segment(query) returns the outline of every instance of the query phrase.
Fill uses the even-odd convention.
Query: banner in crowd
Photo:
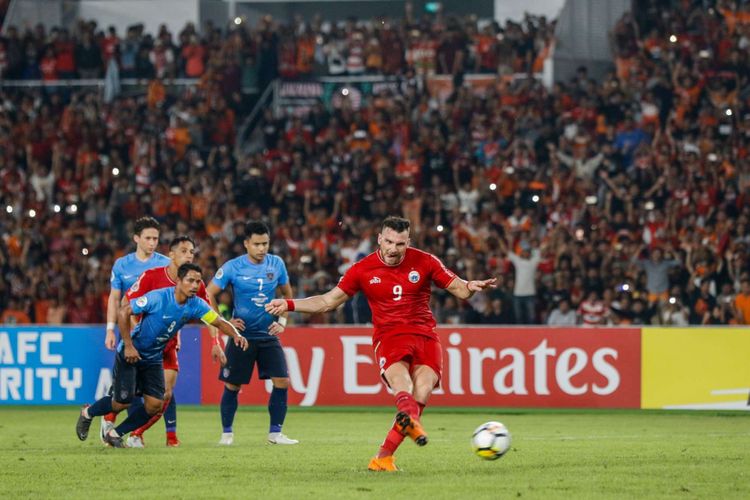
[[[394,94],[401,94],[406,84],[405,80],[393,77],[371,76],[344,76],[342,77],[324,77],[308,80],[283,80],[279,82],[274,102],[274,108],[277,113],[281,110],[293,115],[303,115],[319,102],[329,109],[338,108],[347,100],[355,111],[360,108],[365,100],[386,90]],[[476,95],[484,96],[490,88],[494,88],[501,95],[507,91],[508,87],[518,81],[528,79],[530,75],[523,73],[499,76],[492,74],[468,74],[464,75],[462,84]],[[455,90],[453,75],[429,75],[423,81],[430,96],[442,102],[446,101]],[[533,78],[539,78],[536,74]]]
[[[528,328],[488,328],[464,327],[439,330],[443,351],[444,368],[441,386],[430,401],[434,405],[458,406],[638,408],[640,403],[640,333],[639,329],[615,330]],[[290,373],[290,403],[304,406],[319,405],[392,405],[392,398],[380,377],[379,360],[375,359],[371,344],[371,328],[294,328],[284,333],[283,342]],[[222,385],[216,382],[220,368],[211,362],[209,341],[204,336],[202,402],[217,404],[221,399]],[[240,393],[240,402],[246,404],[266,404],[271,383],[255,380]]]
[[[642,408],[693,409],[748,409],[748,396],[750,392],[750,365],[748,358],[750,351],[750,331],[746,328],[644,328],[642,332],[643,353],[642,357],[643,371]]]
[[[60,326],[54,327],[29,325],[21,327],[0,327],[0,405],[48,405],[89,403],[104,395],[111,385],[114,353],[104,347],[104,326]],[[177,400],[183,403],[200,403],[200,328],[189,327],[182,330],[182,345],[179,356],[181,368],[176,393]]]
[[[282,109],[293,115],[305,114],[314,105],[319,102],[329,109],[340,107],[347,99],[355,110],[360,108],[364,99],[387,90],[397,93],[400,85],[399,81],[394,78],[378,77],[355,77],[349,78],[344,77],[340,78],[323,78],[315,80],[299,81],[280,81],[274,105],[277,111]]]

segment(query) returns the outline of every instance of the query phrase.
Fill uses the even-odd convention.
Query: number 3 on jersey
[[[393,290],[393,295],[394,295],[393,299],[394,301],[398,301],[402,299],[402,295],[403,291],[401,285],[394,285]]]

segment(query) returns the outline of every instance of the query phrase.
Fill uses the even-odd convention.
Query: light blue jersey
[[[284,263],[281,258],[268,253],[260,264],[252,263],[247,254],[228,261],[218,270],[212,281],[217,286],[222,290],[231,284],[233,288],[234,304],[234,317],[242,319],[245,324],[245,330],[241,333],[248,338],[266,338],[270,337],[268,330],[275,318],[264,310],[264,305],[275,297],[277,287],[289,283],[288,274]]]
[[[140,297],[130,300],[133,315],[142,315],[140,322],[130,331],[134,346],[145,363],[161,363],[164,348],[168,341],[188,322],[199,319],[210,324],[219,316],[204,300],[195,296],[190,298],[183,304],[177,304],[174,287],[169,287],[152,291]],[[124,344],[121,340],[118,346],[118,353],[122,353],[124,349]]]
[[[110,280],[112,289],[120,290],[123,294],[127,292],[140,275],[147,270],[160,267],[164,267],[170,264],[170,259],[164,255],[154,252],[146,261],[142,261],[137,258],[135,251],[116,260],[113,266]]]

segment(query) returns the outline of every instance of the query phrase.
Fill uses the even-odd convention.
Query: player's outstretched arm
[[[247,350],[249,345],[247,339],[240,334],[232,324],[221,317],[217,314],[216,318],[211,322],[209,324],[228,336],[232,338],[236,345],[244,350]]]
[[[124,347],[123,354],[127,363],[135,363],[141,359],[139,354],[133,344],[131,336],[131,321],[132,309],[130,304],[127,304],[118,311],[118,322],[120,330],[120,335],[122,339]]]
[[[267,312],[274,316],[278,316],[289,311],[294,311],[313,314],[326,312],[334,310],[349,299],[350,297],[338,287],[335,287],[324,294],[301,299],[275,299],[266,304],[265,308]]]
[[[446,289],[449,293],[462,300],[470,298],[477,292],[496,287],[497,278],[492,278],[484,280],[476,280],[466,281],[457,277],[450,284]]]

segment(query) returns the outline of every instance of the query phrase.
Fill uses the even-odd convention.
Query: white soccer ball
[[[486,460],[495,460],[501,457],[510,449],[511,441],[511,434],[505,425],[499,422],[491,421],[481,425],[474,431],[471,442],[475,454]]]

